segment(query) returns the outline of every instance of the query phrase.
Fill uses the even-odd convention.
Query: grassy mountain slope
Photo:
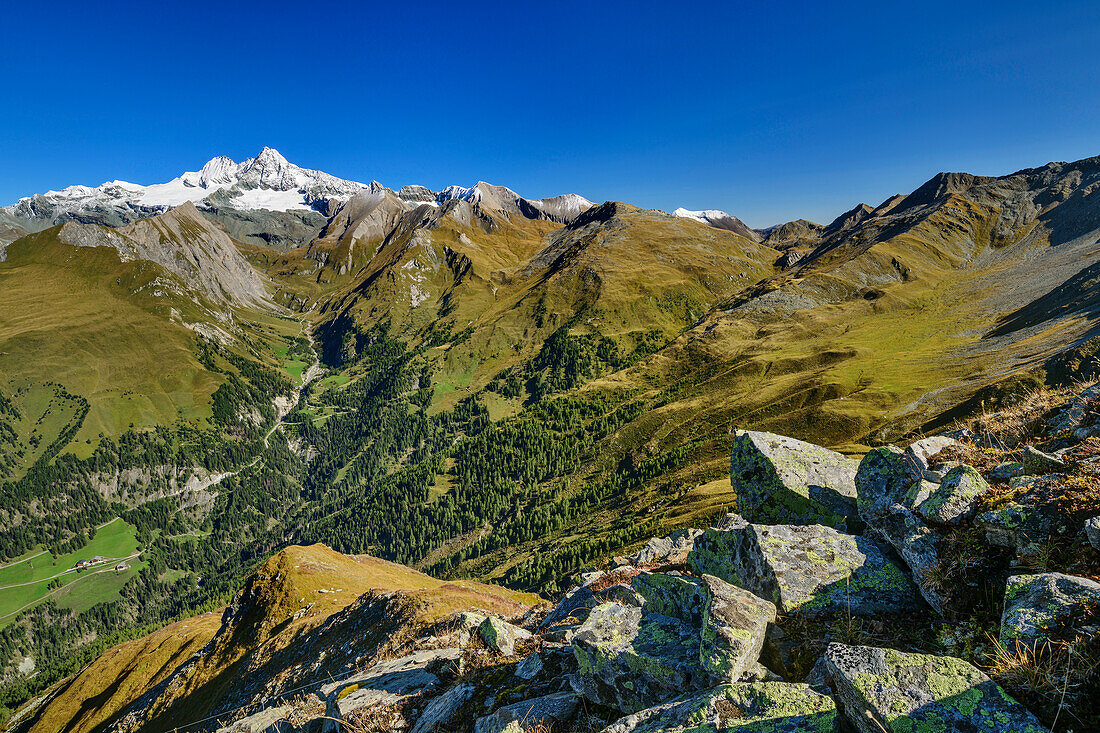
[[[456,200],[436,211],[423,206],[401,216],[397,225],[381,238],[375,218],[341,228],[344,233],[325,267],[356,276],[322,300],[317,312],[321,332],[329,334],[329,360],[337,364],[353,355],[341,352],[343,334],[351,324],[362,330],[386,322],[395,337],[427,349],[426,358],[437,366],[439,405],[448,406],[484,386],[502,370],[529,361],[552,334],[564,327],[575,333],[609,338],[626,353],[664,341],[698,319],[711,305],[770,272],[776,253],[742,237],[692,221],[613,202],[593,208],[564,227]],[[329,246],[321,239],[315,247]]]
[[[347,666],[385,653],[378,644],[400,627],[407,630],[425,627],[463,609],[476,608],[509,617],[522,614],[539,599],[534,596],[474,582],[448,583],[373,557],[348,557],[318,545],[307,547],[291,546],[272,557],[253,574],[223,616],[213,635],[209,616],[180,623],[111,650],[61,688],[53,692],[22,730],[47,732],[75,711],[98,705],[89,700],[107,686],[117,691],[77,730],[90,730],[92,721],[113,721],[123,730],[167,730],[257,701],[281,684],[312,681],[347,673]],[[160,664],[134,663],[136,654],[151,654]],[[315,653],[321,642],[333,652],[319,656]],[[384,607],[389,609],[389,619],[377,617]],[[272,669],[280,669],[278,682],[272,675]],[[386,629],[373,629],[371,623],[384,625]],[[184,652],[199,652],[188,659]],[[126,703],[136,704],[128,713]]]
[[[285,396],[313,356],[294,319],[227,304],[215,279],[119,256],[117,247],[70,247],[57,227],[13,242],[0,272],[0,428],[11,438],[0,468],[56,484],[80,476],[50,512],[72,523],[74,505],[92,506],[97,524],[123,512],[150,551],[150,569],[139,577],[141,588],[172,588],[184,606],[218,599],[265,556],[289,544],[320,542],[351,554],[368,553],[420,567],[439,577],[492,579],[510,587],[554,592],[570,572],[654,535],[711,518],[736,502],[728,481],[728,453],[734,428],[764,428],[859,454],[869,446],[946,421],[1009,379],[1043,379],[1043,366],[1087,361],[1087,340],[1096,336],[1100,158],[990,178],[942,173],[909,195],[853,209],[826,226],[799,221],[766,230],[758,241],[692,220],[611,202],[554,221],[487,186],[483,198],[429,205],[374,186],[338,209],[309,244],[289,250],[229,243],[269,279],[272,298],[308,321],[329,374],[310,385],[278,431],[272,398]],[[197,212],[178,211],[173,226],[139,225],[143,232],[69,229],[110,242],[123,237],[172,252],[178,234],[209,231]],[[186,679],[223,694],[244,651],[229,644],[215,665]],[[175,493],[190,470],[241,471],[208,491]],[[138,476],[116,490],[88,467],[100,464]],[[133,592],[123,593],[128,622],[167,610],[147,608]],[[51,535],[78,542],[80,533],[58,522]],[[166,464],[185,470],[170,480],[153,468]],[[21,655],[35,643],[0,640]],[[28,527],[25,510],[0,507]]]
[[[168,625],[146,636],[111,648],[74,676],[50,691],[40,707],[26,712],[22,722],[28,730],[55,733],[62,731],[85,733],[99,730],[119,712],[135,701],[144,691],[161,683],[192,656],[203,649],[219,628],[220,613],[208,613]]]
[[[121,262],[117,252],[109,247],[77,248],[61,243],[54,228],[22,239],[9,246],[8,259],[0,267],[0,371],[6,378],[4,388],[28,421],[53,412],[41,404],[49,383],[60,384],[70,394],[88,400],[88,416],[81,439],[103,432],[117,436],[131,425],[169,424],[178,418],[209,417],[208,399],[218,385],[218,379],[204,370],[194,354],[194,333],[169,317],[172,309],[194,320],[205,314],[187,297],[184,285],[159,266],[144,260]],[[43,450],[60,432],[44,435],[39,442]]]
[[[15,410],[8,418],[18,439],[4,451],[18,476],[51,447],[88,455],[100,436],[118,437],[133,427],[150,427],[184,421],[207,421],[211,416],[211,396],[226,379],[200,362],[200,335],[270,363],[277,361],[273,347],[298,330],[297,325],[255,306],[263,304],[263,282],[226,239],[189,205],[147,221],[141,221],[117,231],[90,225],[67,224],[25,237],[10,245],[0,269],[0,389]],[[179,272],[171,272],[153,260],[154,256]]]
[[[189,206],[115,230],[72,222],[22,237],[7,247],[0,265],[0,525],[0,553],[6,560],[39,551],[65,558],[98,546],[95,527],[123,515],[140,553],[127,572],[56,589],[43,582],[2,591],[5,609],[30,609],[4,621],[0,680],[11,681],[15,662],[31,650],[47,676],[50,663],[66,664],[65,653],[121,626],[147,621],[204,603],[219,582],[200,588],[190,570],[198,564],[184,554],[203,537],[201,526],[216,508],[219,479],[250,461],[264,448],[263,436],[277,418],[274,398],[289,399],[306,359],[313,360],[299,323],[266,301],[264,280],[237,251],[234,243]]]
[[[859,453],[868,445],[919,429],[986,387],[1035,368],[1095,334],[1095,308],[1083,291],[1100,256],[1091,190],[1100,175],[1100,160],[1048,166],[995,179],[948,173],[875,209],[861,206],[824,228],[798,223],[769,233],[773,242],[784,229],[808,254],[779,273],[769,268],[780,252],[757,245],[734,271],[748,270],[747,286],[741,286],[695,231],[681,241],[659,216],[617,204],[601,206],[544,238],[545,246],[527,263],[501,276],[492,302],[468,321],[466,332],[420,354],[433,370],[432,404],[445,409],[472,395],[493,414],[502,396],[511,398],[510,418],[477,436],[483,452],[447,451],[428,479],[425,521],[434,526],[451,510],[431,504],[431,497],[454,496],[456,510],[474,488],[498,497],[499,507],[447,542],[419,545],[407,559],[420,558],[435,571],[496,578],[534,588],[592,556],[685,523],[690,516],[723,510],[734,499],[722,485],[733,428],[769,429]],[[631,365],[586,354],[584,337],[592,332],[617,337],[644,322],[674,332],[678,320],[684,331],[658,352]],[[391,274],[412,260],[394,259],[372,280],[385,296],[360,298],[337,313],[373,313],[413,334],[395,303],[401,275]],[[340,527],[358,526],[354,516],[376,511],[370,498],[331,501],[319,537],[357,547]],[[516,463],[472,479],[478,461],[501,450],[517,453]],[[696,321],[690,305],[677,312],[661,308],[662,302],[690,303],[691,294],[706,311],[708,296],[718,305]],[[567,419],[558,420],[536,403],[564,387],[574,389],[556,400]],[[532,301],[548,303],[557,320],[539,332]],[[499,378],[505,366],[523,377],[511,386]],[[580,378],[560,380],[562,364],[580,371]],[[539,389],[540,374],[558,388]],[[726,296],[712,282],[731,282]]]

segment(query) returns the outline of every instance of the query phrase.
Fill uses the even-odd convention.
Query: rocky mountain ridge
[[[13,205],[0,208],[3,216],[12,218],[30,232],[69,220],[115,226],[158,214],[188,202],[208,211],[227,209],[242,212],[297,213],[300,217],[314,211],[330,216],[346,201],[360,191],[377,191],[384,188],[376,182],[366,184],[338,178],[324,172],[300,167],[290,162],[276,150],[265,146],[259,154],[238,164],[226,156],[218,156],[205,163],[199,171],[187,172],[166,183],[147,186],[116,180],[93,187],[78,185],[22,198]],[[436,193],[421,186],[404,186],[400,197],[415,204],[440,205],[453,200],[480,202],[493,208],[536,216],[540,215],[562,223],[591,207],[592,203],[573,193],[546,199],[527,199],[506,188],[481,182],[472,187],[450,186]]]
[[[77,247],[113,246],[122,261],[142,260],[157,263],[218,303],[267,308],[274,307],[263,278],[243,256],[225,233],[202,216],[190,201],[162,214],[113,229],[90,224],[68,222],[60,226],[56,237],[65,244]]]

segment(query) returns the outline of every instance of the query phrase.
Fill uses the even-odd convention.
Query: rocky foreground
[[[473,731],[477,733],[587,730],[623,733],[690,731],[965,731],[997,733],[1100,730],[1100,582],[1100,386],[982,418],[971,426],[900,447],[879,446],[858,460],[790,438],[759,432],[738,433],[731,456],[731,479],[738,494],[738,511],[707,527],[681,530],[578,576],[575,585],[554,605],[485,584],[438,581],[410,570],[369,558],[347,558],[322,547],[287,549],[268,562],[224,613],[219,631],[200,652],[162,664],[155,680],[135,673],[109,682],[134,689],[89,716],[95,701],[66,699],[108,671],[101,659],[15,718],[13,729],[285,731]],[[65,704],[83,711],[59,726]]]

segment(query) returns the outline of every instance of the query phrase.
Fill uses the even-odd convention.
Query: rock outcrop
[[[988,541],[994,545],[1011,548],[1021,555],[1030,555],[1052,540],[1067,535],[1071,529],[1059,504],[1059,498],[1064,490],[1064,478],[1058,474],[1050,474],[1043,476],[1020,476],[1009,481],[1012,492],[999,501],[996,507],[979,513],[974,522],[984,530]]]
[[[928,497],[919,503],[916,508],[917,513],[928,522],[949,525],[957,525],[963,520],[973,518],[979,498],[989,491],[989,485],[978,471],[969,466],[962,465],[951,469],[931,491]]]
[[[584,729],[616,733],[724,731],[861,731],[1042,733],[1043,723],[976,666],[949,651],[972,645],[981,627],[943,621],[956,597],[975,593],[953,565],[985,535],[1017,541],[1008,530],[1049,531],[1046,537],[1079,535],[1054,527],[1056,505],[1033,498],[1037,486],[1051,494],[1062,474],[1011,479],[1011,487],[991,486],[979,471],[958,458],[967,447],[939,438],[868,452],[853,476],[864,534],[847,533],[823,524],[761,524],[730,513],[706,529],[688,529],[648,541],[639,553],[575,573],[571,586],[553,606],[488,586],[473,590],[364,558],[347,559],[325,550],[298,548],[259,571],[223,616],[223,628],[207,647],[135,702],[107,730],[130,733],[173,708],[175,693],[191,684],[198,691],[232,668],[219,709],[240,716],[222,731],[306,730],[322,721],[423,733],[442,728],[481,733]],[[1100,627],[1100,582],[1063,573],[1010,576],[1004,596],[999,639],[1011,654],[1012,644],[1088,644]],[[315,606],[297,598],[316,592],[332,605],[328,589],[315,589],[317,576],[355,577],[362,565],[418,590],[373,589],[311,621]],[[991,513],[1033,501],[1044,507],[1039,520],[1018,509],[1025,521],[996,533]],[[836,638],[868,637],[868,631],[926,653],[834,642]],[[262,673],[274,660],[288,667],[274,683]],[[339,674],[312,687],[298,682],[325,672]],[[762,453],[746,435],[737,451]],[[259,654],[233,646],[240,638],[265,651]],[[431,615],[433,593],[446,612]],[[286,699],[287,688],[304,694]]]
[[[1095,550],[1100,551],[1100,516],[1095,516],[1086,520],[1084,527],[1087,539],[1091,545]]]
[[[490,715],[478,719],[474,727],[474,733],[522,733],[526,731],[564,725],[573,719],[579,704],[579,698],[572,692],[561,692],[512,704],[501,708]]]
[[[739,512],[750,520],[778,524],[821,524],[843,527],[857,518],[855,479],[856,461],[830,450],[791,438],[763,432],[745,431],[737,433],[731,453],[731,481],[738,498]]]
[[[864,615],[913,611],[922,607],[917,591],[899,567],[890,560],[875,542],[865,537],[845,534],[826,526],[768,525],[745,524],[741,527],[727,530],[709,529],[697,539],[689,560],[690,567],[698,574],[711,574],[774,602],[781,613],[816,616],[841,612]]]
[[[634,712],[674,698],[687,691],[703,689],[709,685],[709,676],[700,664],[698,631],[680,619],[653,613],[645,613],[642,608],[609,603],[596,606],[574,637],[572,643],[577,661],[576,690],[592,701],[628,712]]]
[[[605,729],[603,733],[690,733],[709,730],[735,732],[767,731],[771,733],[824,733],[835,729],[837,714],[832,699],[810,689],[807,685],[778,682],[755,682],[720,686],[680,700],[653,707],[624,717]]]
[[[496,617],[490,616],[479,624],[478,631],[481,639],[488,647],[505,656],[511,656],[514,652],[516,643],[522,640],[531,638],[530,632],[516,626]]]
[[[888,649],[830,644],[826,653],[826,668],[846,718],[862,733],[880,733],[885,730],[909,733],[968,731],[979,733],[1045,733],[1045,729],[1035,717],[978,669],[963,660],[947,657],[904,653]]]
[[[1017,575],[1009,578],[1006,587],[1000,630],[1000,640],[1007,645],[1018,642],[1031,647],[1049,640],[1061,625],[1071,624],[1076,617],[1085,616],[1090,609],[1100,609],[1100,583],[1087,579],[1059,573],[1042,573],[1035,575]],[[1094,625],[1087,633],[1095,634],[1098,630]]]

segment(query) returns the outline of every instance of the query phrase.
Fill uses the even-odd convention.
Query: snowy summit
[[[367,184],[338,178],[324,172],[300,167],[290,162],[275,149],[264,147],[257,156],[238,163],[225,156],[214,157],[197,171],[189,171],[165,183],[143,185],[117,180],[94,187],[78,185],[21,198],[17,203],[3,209],[20,220],[58,222],[92,213],[113,212],[123,222],[163,212],[190,201],[200,208],[225,207],[243,210],[320,212],[330,216],[338,204],[347,201],[360,191],[382,190],[381,184]],[[472,187],[449,186],[436,193],[423,186],[412,185],[401,188],[397,196],[411,204],[441,205],[455,199],[515,210],[534,209],[555,220],[570,219],[594,205],[582,196],[570,194],[544,199],[526,199],[507,188],[480,182]]]

